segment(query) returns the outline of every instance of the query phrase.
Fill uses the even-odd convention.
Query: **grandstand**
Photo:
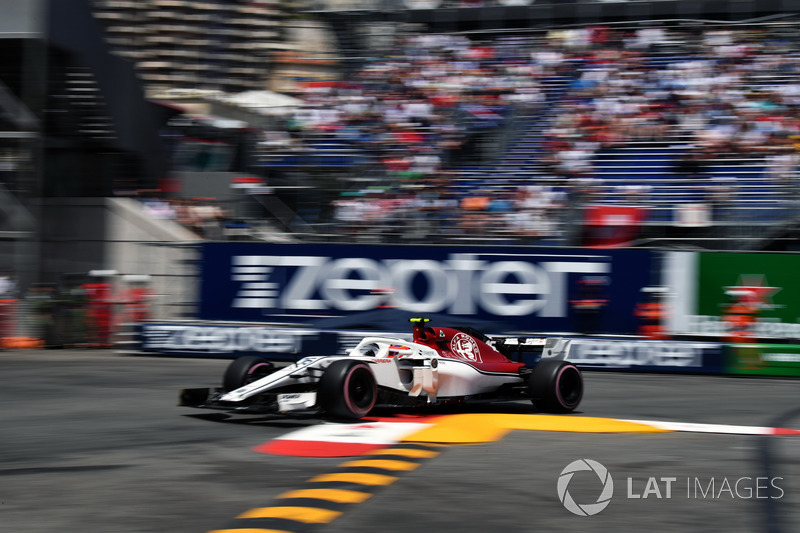
[[[345,176],[332,191],[369,204],[380,195],[385,213],[387,192],[397,192],[394,208],[419,211],[426,201],[404,201],[408,191],[428,191],[432,181],[449,189],[448,201],[460,204],[475,196],[495,197],[531,187],[553,188],[562,193],[564,213],[534,239],[530,232],[511,229],[505,217],[487,205],[470,213],[486,239],[578,245],[588,243],[572,226],[580,225],[585,204],[640,207],[644,214],[633,244],[693,245],[732,249],[751,247],[767,229],[792,221],[797,214],[796,160],[783,178],[775,177],[774,162],[794,152],[792,138],[797,135],[797,103],[794,96],[800,80],[793,65],[798,37],[791,20],[773,19],[746,24],[698,21],[582,27],[456,35],[407,34],[396,44],[397,50],[426,48],[420,61],[411,53],[400,59],[412,65],[409,72],[437,59],[437,48],[464,46],[467,54],[487,53],[471,66],[494,75],[494,107],[488,111],[502,118],[489,125],[449,109],[444,122],[413,125],[415,135],[438,148],[444,177],[425,175],[403,180],[375,154],[375,138],[355,120],[305,125],[295,137],[303,147],[300,151],[263,154],[260,163],[267,171],[331,168]],[[311,98],[305,112],[315,108],[341,109],[354,97],[385,103],[374,89],[374,72],[393,68],[398,56],[373,60],[341,90],[331,90],[325,99]],[[348,239],[356,233],[369,242],[408,237],[397,216],[376,224],[358,222],[341,228]],[[439,221],[418,213],[400,218],[424,219],[427,237],[444,241],[478,238],[453,220],[452,212]],[[436,145],[438,135],[447,124],[462,135],[461,149],[447,152]],[[437,96],[419,98],[415,86],[442,82],[422,76],[404,87],[408,101],[435,103]],[[545,48],[563,57],[556,69],[529,59]],[[455,84],[460,99],[458,111],[468,108],[470,96],[480,92]],[[384,142],[380,149],[393,152],[393,159],[409,158],[406,147]],[[327,239],[333,220],[319,221],[319,209],[311,220]],[[520,88],[542,96],[523,105],[508,96],[523,94]],[[510,69],[537,68],[535,73],[512,77],[514,89],[507,85]],[[683,162],[692,155],[702,169],[689,176]],[[626,98],[639,102],[634,108],[607,112],[608,106],[627,106]],[[611,103],[598,96],[618,92]],[[483,82],[469,70],[462,75]],[[344,204],[358,210],[357,200]],[[576,195],[578,189],[589,189],[589,194]],[[553,147],[554,138],[566,146]]]

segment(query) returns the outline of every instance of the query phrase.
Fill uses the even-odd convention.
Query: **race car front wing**
[[[206,388],[188,388],[180,391],[178,406],[187,407],[222,410],[249,414],[262,413],[287,412],[314,409],[316,405],[316,392],[312,391],[304,392],[288,392],[257,395],[238,402],[231,402],[219,400],[226,391],[219,387]]]

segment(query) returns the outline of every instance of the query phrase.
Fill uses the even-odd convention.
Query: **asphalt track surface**
[[[110,351],[72,350],[0,352],[0,429],[0,532],[118,532],[199,533],[230,528],[233,520],[247,510],[275,506],[276,496],[308,487],[310,478],[333,472],[350,459],[275,456],[256,452],[253,448],[295,429],[320,422],[313,417],[235,417],[175,406],[179,388],[217,385],[228,361],[117,355]],[[339,517],[321,524],[303,524],[306,530],[333,532],[559,532],[592,531],[793,532],[800,523],[800,436],[764,436],[678,432],[637,434],[512,431],[495,443],[444,446],[413,470],[398,474],[396,482],[375,489],[366,501],[346,506]],[[800,381],[777,379],[586,372],[586,395],[577,416],[800,428]],[[575,516],[560,502],[556,484],[565,467],[578,459],[591,459],[605,466],[614,479],[613,499],[595,516]],[[603,486],[595,473],[582,470],[568,483],[568,493],[580,505],[595,503]],[[534,412],[525,402],[497,406],[497,412],[525,414]]]

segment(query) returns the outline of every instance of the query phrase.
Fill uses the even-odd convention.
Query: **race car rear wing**
[[[556,337],[498,337],[488,337],[488,343],[511,360],[531,365],[537,363],[539,359],[546,359],[566,360],[571,339]]]

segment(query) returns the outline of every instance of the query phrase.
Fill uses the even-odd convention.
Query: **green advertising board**
[[[739,344],[727,344],[726,349],[726,370],[728,374],[748,375],[771,376],[800,377],[800,345],[774,344],[757,344],[741,343]]]
[[[688,322],[691,333],[711,335],[724,335],[727,330],[723,317],[726,307],[731,301],[731,293],[745,291],[755,295],[759,304],[759,310],[756,316],[755,336],[759,338],[800,339],[800,255],[790,254],[746,253],[699,253],[697,259],[697,275],[695,309]]]

